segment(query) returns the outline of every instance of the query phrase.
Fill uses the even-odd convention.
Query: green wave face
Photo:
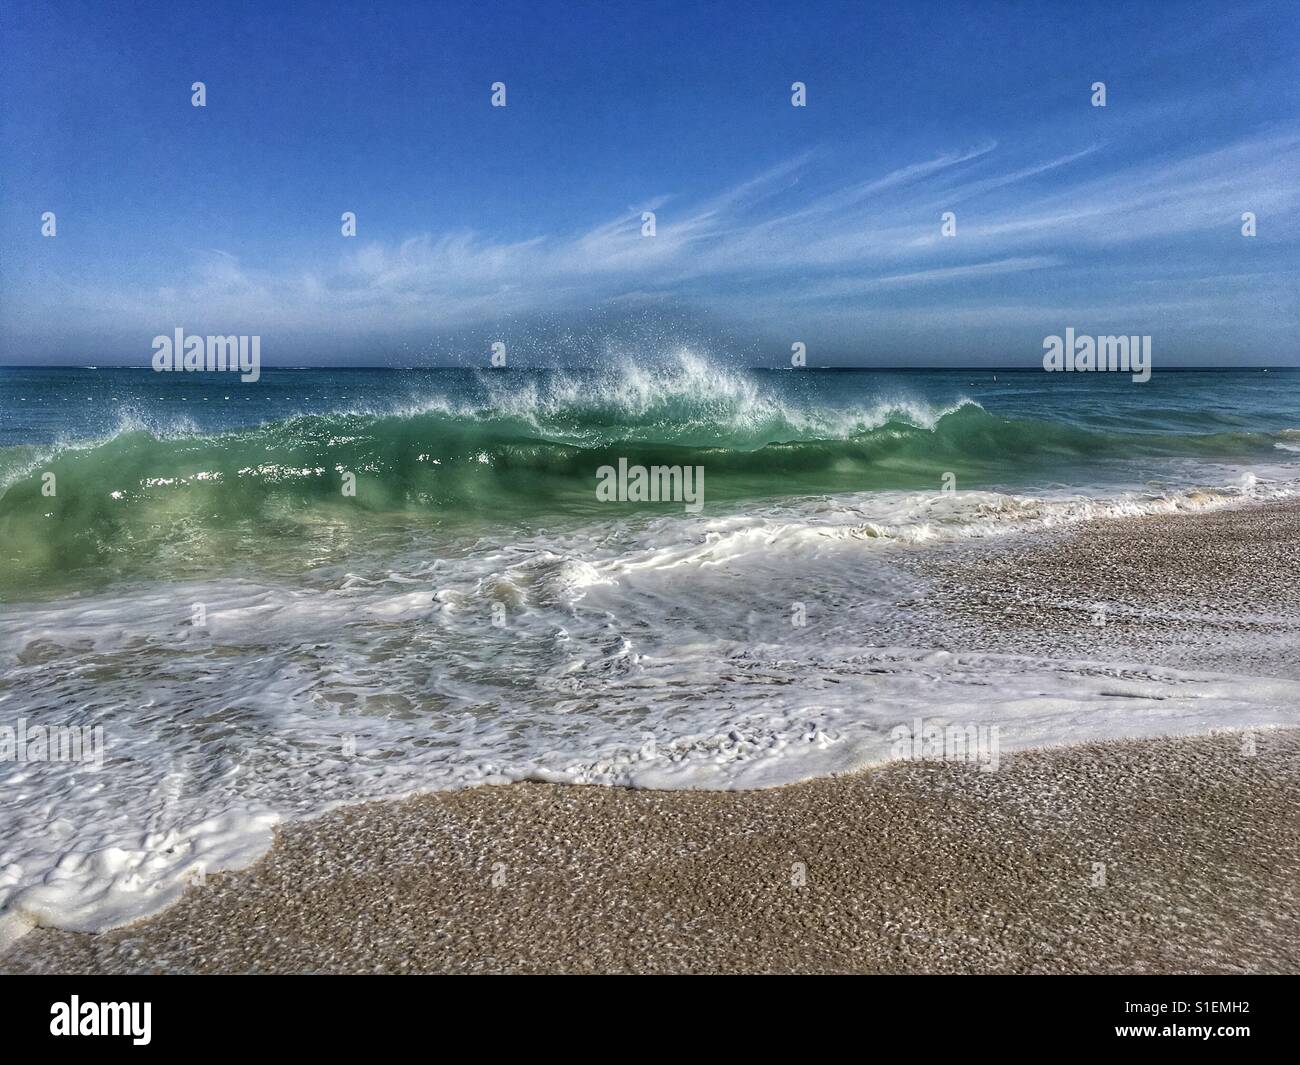
[[[677,409],[652,404],[633,411],[590,404],[530,408],[523,412],[438,410],[398,414],[339,414],[296,417],[248,430],[212,435],[157,436],[140,429],[125,430],[102,442],[40,452],[29,446],[0,450],[0,537],[6,562],[0,593],[10,597],[136,574],[194,576],[245,564],[293,571],[345,559],[356,549],[436,531],[441,541],[505,526],[533,527],[570,518],[608,517],[645,509],[646,504],[601,503],[595,495],[597,469],[607,464],[703,466],[707,513],[738,499],[891,489],[937,490],[950,472],[961,487],[1069,480],[1070,471],[1094,474],[1099,464],[1145,456],[1250,456],[1268,452],[1275,439],[1268,433],[1165,434],[1104,432],[1050,421],[999,417],[968,401],[946,411],[903,406],[812,412],[712,410],[676,399]],[[659,514],[681,510],[665,502]],[[344,490],[355,476],[355,496]]]

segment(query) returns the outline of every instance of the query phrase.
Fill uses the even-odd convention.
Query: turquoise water
[[[1139,385],[1126,375],[996,371],[733,370],[686,357],[657,368],[618,367],[602,371],[450,370],[265,370],[259,382],[244,385],[234,374],[162,374],[132,369],[0,369],[0,536],[5,546],[0,595],[21,596],[132,576],[195,576],[233,565],[293,569],[385,538],[450,537],[507,525],[524,533],[549,524],[625,513],[639,504],[597,501],[596,470],[619,462],[704,467],[707,512],[715,515],[742,501],[890,490],[983,489],[1027,491],[1136,486],[1152,480],[1194,485],[1198,463],[1274,464],[1300,458],[1300,373],[1284,371],[1164,372]],[[355,477],[356,495],[344,495],[344,476]],[[53,473],[54,496],[42,491]]]

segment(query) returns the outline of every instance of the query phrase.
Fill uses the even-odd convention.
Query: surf
[[[1245,429],[1183,409],[1158,408],[1121,430],[1101,415],[1088,420],[1068,411],[999,413],[959,391],[930,396],[898,384],[848,389],[826,375],[736,371],[681,353],[667,364],[650,367],[625,364],[597,371],[469,371],[376,403],[302,412],[216,432],[198,425],[198,410],[183,417],[151,410],[123,412],[115,429],[98,437],[0,447],[0,529],[9,562],[0,576],[0,596],[45,594],[133,575],[192,577],[259,560],[293,568],[361,546],[377,533],[435,533],[435,542],[487,528],[518,529],[633,513],[646,504],[626,498],[598,502],[600,469],[675,467],[708,471],[710,514],[748,501],[886,491],[932,491],[1098,482],[1183,460],[1256,461],[1292,447],[1287,433]]]

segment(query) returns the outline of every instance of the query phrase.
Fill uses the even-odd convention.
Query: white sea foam
[[[727,515],[626,520],[557,529],[517,541],[448,544],[435,559],[420,544],[290,580],[240,579],[145,584],[0,611],[0,719],[104,727],[104,766],[0,763],[5,832],[0,848],[0,937],[37,923],[93,931],[132,920],[172,902],[196,873],[244,865],[263,851],[278,820],[315,815],[340,803],[522,779],[671,788],[762,788],[890,759],[892,728],[920,718],[999,726],[1002,749],[1107,738],[1300,723],[1300,682],[1091,660],[1086,634],[1055,658],[948,652],[896,641],[917,585],[890,552],[1051,528],[1093,518],[1203,509],[1295,495],[1296,484],[1234,471],[1230,484],[1105,496],[879,493],[748,506]],[[807,626],[790,625],[793,604],[807,608]],[[193,624],[195,603],[204,604],[203,625]]]

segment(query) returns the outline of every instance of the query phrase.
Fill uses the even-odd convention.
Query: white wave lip
[[[519,419],[549,439],[565,439],[565,424],[576,415],[600,415],[607,424],[622,427],[643,425],[651,433],[658,424],[673,423],[676,441],[743,443],[747,436],[751,445],[802,440],[845,440],[898,420],[915,427],[932,430],[943,417],[966,406],[979,407],[973,400],[960,396],[954,403],[938,407],[908,395],[879,399],[867,407],[832,408],[813,402],[802,403],[763,384],[752,376],[728,372],[688,350],[678,350],[666,365],[642,366],[630,361],[618,362],[594,375],[560,375],[544,382],[531,381],[522,387],[485,372],[478,376],[491,400],[484,406],[452,408],[450,413],[481,418],[506,416]],[[580,436],[571,436],[572,442],[585,442]],[[637,439],[635,431],[625,439]]]

